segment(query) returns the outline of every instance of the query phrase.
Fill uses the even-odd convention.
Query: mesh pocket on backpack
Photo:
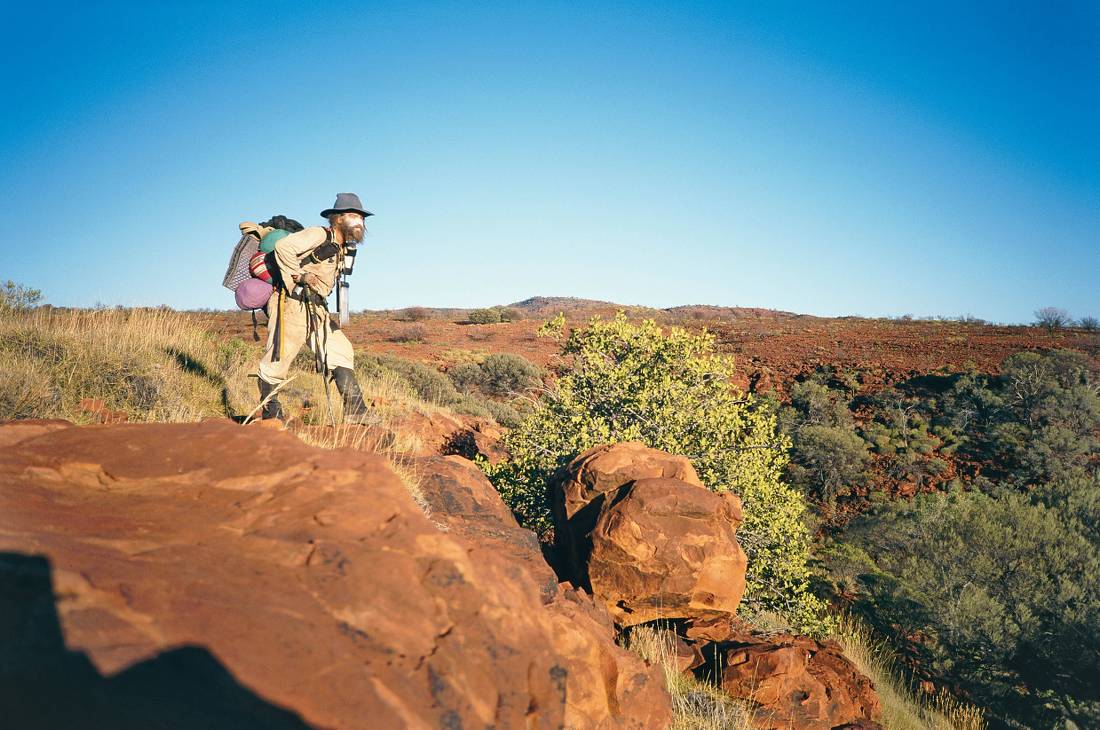
[[[223,286],[231,290],[235,291],[242,282],[252,277],[249,266],[251,258],[259,249],[260,241],[250,234],[244,234],[241,238],[234,250],[223,280]]]

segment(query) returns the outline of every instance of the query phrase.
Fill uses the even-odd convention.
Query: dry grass
[[[889,730],[984,730],[986,723],[982,710],[957,700],[945,692],[931,696],[913,691],[900,680],[893,654],[886,642],[875,638],[865,624],[849,616],[842,616],[838,621],[833,637],[843,647],[845,655],[866,675],[873,681],[883,708],[882,724]]]
[[[81,405],[83,400],[97,399],[110,411],[123,413],[133,422],[191,422],[210,417],[244,417],[256,414],[259,397],[254,372],[263,350],[261,343],[222,339],[196,325],[194,317],[164,309],[121,309],[75,310],[0,311],[0,420],[31,418],[63,418],[79,424],[96,422],[100,416]],[[427,512],[419,477],[407,454],[420,450],[419,436],[395,428],[401,416],[412,411],[429,414],[445,409],[422,401],[396,373],[385,370],[361,378],[365,400],[376,405],[377,431],[389,434],[389,438],[368,438],[369,430],[358,427],[306,428],[297,433],[304,442],[323,448],[369,449],[385,455],[418,504]],[[296,374],[279,395],[289,416],[311,426],[342,422],[341,399],[332,385],[326,397],[324,378],[309,369],[313,360],[307,352],[296,361]]]
[[[933,696],[923,695],[906,688],[899,678],[889,648],[884,642],[873,639],[868,627],[847,616],[839,618],[833,636],[842,646],[847,657],[874,683],[883,707],[882,725],[889,730],[984,730],[986,723],[981,710],[961,702],[943,692]],[[673,714],[672,730],[747,730],[753,727],[752,705],[731,697],[719,689],[677,669],[673,647],[674,634],[669,630],[642,625],[630,631],[627,647],[648,662],[661,667],[672,700]],[[766,629],[781,629],[781,626],[767,626]]]
[[[77,310],[40,309],[28,311],[11,311],[0,314],[0,362],[11,375],[0,388],[0,418],[65,418],[81,424],[97,419],[80,404],[86,399],[100,399],[111,411],[124,412],[130,421],[179,422],[226,414],[227,410],[244,406],[247,375],[253,350],[220,340],[189,322],[187,316],[166,310],[145,309]]]
[[[673,649],[673,635],[671,631],[647,626],[633,628],[629,636],[627,647],[649,663],[662,669],[672,702],[673,718],[671,730],[750,730],[753,726],[753,713],[745,704],[736,700],[715,686],[698,680],[691,675],[680,671],[677,666]]]

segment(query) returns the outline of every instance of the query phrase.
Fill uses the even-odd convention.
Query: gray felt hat
[[[370,212],[365,210],[358,195],[354,193],[338,193],[334,205],[330,208],[325,210],[320,213],[321,217],[327,218],[331,214],[353,211],[361,214],[365,217],[374,215]]]

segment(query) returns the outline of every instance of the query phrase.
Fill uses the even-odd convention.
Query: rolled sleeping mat
[[[259,248],[260,251],[266,253],[273,251],[277,242],[290,234],[286,231],[281,229],[275,229],[262,238]]]
[[[263,307],[268,301],[273,291],[273,285],[258,278],[250,278],[241,283],[235,291],[235,297],[238,307],[243,310],[254,310]]]
[[[253,276],[272,285],[273,283],[273,278],[271,273],[268,268],[267,261],[267,254],[262,251],[259,251],[253,255],[250,261],[250,270]]]

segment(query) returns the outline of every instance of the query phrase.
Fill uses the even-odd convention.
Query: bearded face
[[[362,241],[365,234],[365,224],[363,216],[357,213],[344,213],[340,217],[337,223],[338,228],[342,234],[344,241],[358,243]]]

